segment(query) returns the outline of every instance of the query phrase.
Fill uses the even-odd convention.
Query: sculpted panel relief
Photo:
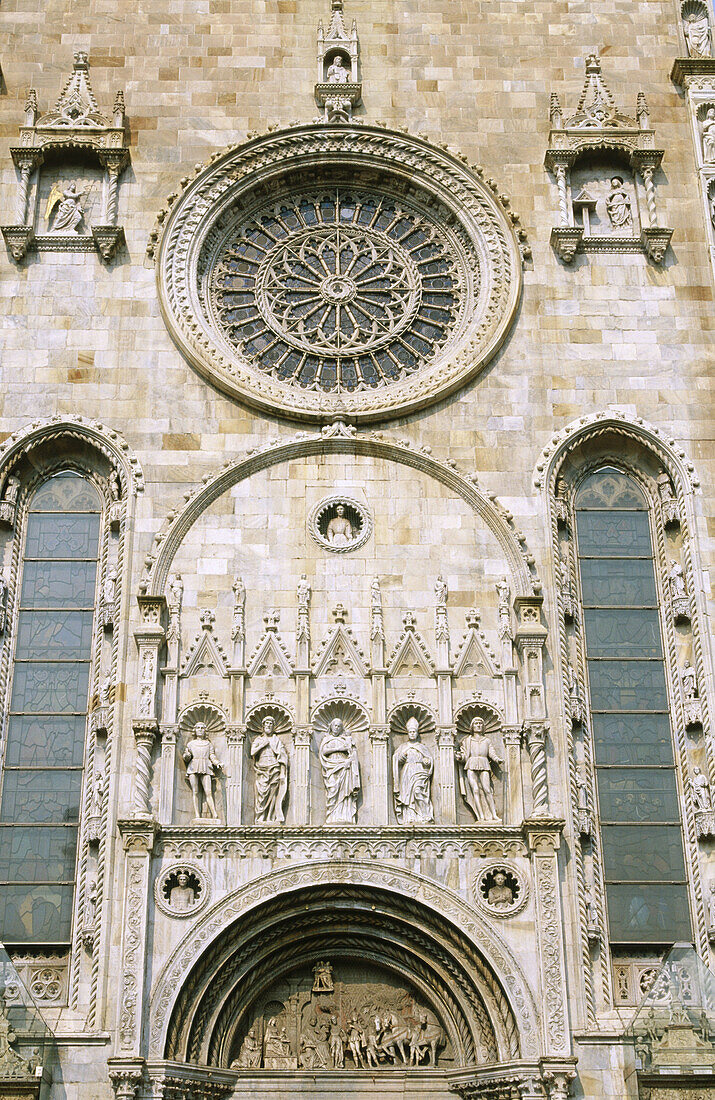
[[[440,1018],[423,996],[400,980],[367,964],[363,966],[347,961],[334,964],[322,962],[310,970],[307,966],[277,983],[249,1011],[238,1026],[231,1068],[242,1071],[281,1070],[335,1071],[363,1069],[378,1070],[393,1067],[447,1067],[454,1062],[452,1049]]]

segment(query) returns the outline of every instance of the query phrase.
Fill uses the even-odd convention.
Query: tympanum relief
[[[244,1072],[260,1070],[301,1070],[331,1072],[350,1070],[448,1066],[453,1062],[452,1050],[439,1016],[420,993],[367,963],[363,968],[347,961],[335,965],[320,963],[329,974],[330,981],[315,980],[320,967],[304,968],[274,986],[266,996],[247,1013],[239,1028],[240,1038],[231,1068]]]

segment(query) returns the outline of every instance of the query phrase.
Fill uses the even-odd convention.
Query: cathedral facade
[[[5,0],[0,11],[0,290],[2,301],[0,444],[0,1098],[21,1100],[265,1100],[341,1096],[439,1100],[703,1100],[715,1096],[715,748],[711,729],[712,389],[715,264],[715,13],[709,0],[152,0]]]

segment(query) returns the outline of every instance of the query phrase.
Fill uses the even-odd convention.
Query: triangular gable
[[[468,628],[457,650],[453,673],[455,677],[466,677],[474,675],[482,671],[490,676],[494,676],[496,671],[492,660],[481,640],[477,628]]]
[[[317,654],[314,664],[314,676],[343,673],[356,675],[362,677],[367,677],[368,671],[364,657],[356,640],[350,629],[343,624],[339,623],[331,630]]]
[[[227,663],[221,647],[214,636],[210,631],[204,630],[197,636],[187,652],[180,677],[184,678],[194,675],[204,669],[214,669],[220,676],[225,678],[228,674]]]
[[[248,673],[252,676],[282,676],[291,677],[293,673],[293,668],[286,648],[275,630],[267,630],[259,642],[248,664]]]
[[[426,645],[419,634],[411,629],[403,632],[388,663],[388,672],[389,676],[421,674],[427,676],[433,676],[435,672],[435,666],[429,655]]]
[[[63,125],[75,128],[85,126],[108,127],[108,119],[101,113],[90,82],[88,56],[85,51],[77,51],[74,56],[74,65],[73,70],[62,89],[54,108],[37,123],[41,126],[54,126]]]

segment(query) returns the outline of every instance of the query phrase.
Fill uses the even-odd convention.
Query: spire
[[[349,41],[349,36],[345,26],[344,19],[343,0],[332,0],[332,9],[330,22],[327,35],[328,39]]]
[[[107,121],[101,113],[92,88],[89,76],[89,63],[87,51],[79,51],[74,53],[74,67],[60,94],[53,110],[40,121],[40,125],[67,125],[75,128],[85,126],[107,126]]]
[[[602,74],[600,57],[596,52],[587,56],[585,66],[586,75],[576,111],[566,122],[566,128],[629,128],[637,126],[635,120],[617,110],[612,94]]]

